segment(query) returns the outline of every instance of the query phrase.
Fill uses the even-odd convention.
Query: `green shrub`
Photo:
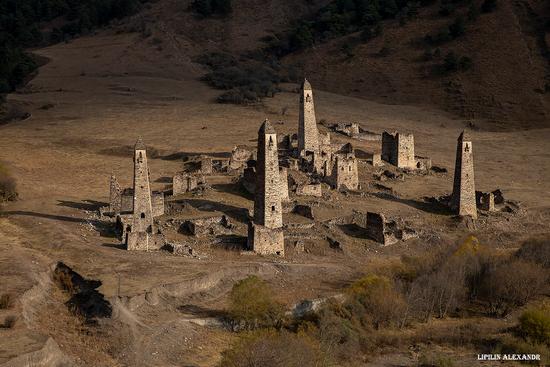
[[[284,311],[282,305],[272,298],[273,293],[270,287],[261,279],[255,276],[250,276],[234,284],[229,296],[230,302],[228,310],[229,317],[235,326],[251,329],[262,327],[280,327],[284,318]]]
[[[373,275],[369,275],[352,284],[348,289],[348,293],[350,297],[347,305],[355,311],[357,317],[361,317],[365,320],[369,320],[372,325],[377,329],[383,326],[401,326],[403,313],[407,306],[402,294],[395,289],[393,283],[387,278],[383,276]]]
[[[518,330],[521,336],[527,339],[538,343],[550,345],[550,304],[546,304],[539,307],[534,307],[527,310],[520,316]]]

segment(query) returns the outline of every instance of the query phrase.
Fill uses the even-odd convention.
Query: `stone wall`
[[[285,167],[280,167],[279,172],[280,173],[280,177],[279,182],[280,186],[279,190],[282,202],[283,201],[289,201],[289,194],[288,173],[288,169]]]
[[[153,215],[149,173],[145,146],[141,140],[138,140],[135,147],[134,158],[134,183],[133,190],[134,194],[133,203],[133,215],[132,232],[142,232],[153,233]]]
[[[284,256],[285,250],[283,228],[270,228],[252,223],[250,222],[248,232],[248,248],[259,254],[266,255],[273,255]]]
[[[296,195],[301,196],[307,196],[322,197],[322,184],[320,183],[309,183],[307,184],[298,184],[296,188]]]
[[[382,137],[382,159],[400,168],[416,169],[416,164],[414,150],[414,138],[413,134],[391,133],[383,132]]]
[[[199,182],[204,180],[196,176],[185,172],[179,172],[174,176],[172,181],[173,195],[178,195],[195,190],[199,186]]]
[[[110,191],[109,210],[111,213],[118,214],[121,212],[121,202],[122,190],[114,174],[110,177]]]
[[[357,190],[359,187],[358,171],[357,160],[351,152],[350,154],[336,154],[332,172],[329,180],[332,187],[338,190],[342,189]]]
[[[164,200],[164,193],[162,192],[153,192],[152,195],[152,214],[153,218],[159,217],[163,215],[164,215],[165,211]]]
[[[396,137],[397,149],[397,162],[396,167],[403,168],[414,169],[416,166],[414,148],[414,138],[413,134],[406,134],[398,133]]]

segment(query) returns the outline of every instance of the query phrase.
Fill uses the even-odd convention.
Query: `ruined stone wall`
[[[279,182],[280,186],[279,190],[282,202],[283,201],[289,201],[289,195],[288,174],[288,168],[284,167],[279,168],[280,178]]]
[[[416,165],[415,159],[414,146],[414,138],[413,134],[404,134],[398,133],[396,137],[397,151],[396,165],[400,168],[405,168],[414,169]]]
[[[230,169],[235,170],[240,170],[245,168],[247,161],[255,158],[252,150],[247,147],[243,146],[236,146],[232,149],[229,165]]]
[[[166,241],[163,235],[159,234],[153,234],[145,232],[129,232],[127,235],[127,249],[133,251],[154,251],[159,250],[165,245]]]
[[[385,242],[385,235],[384,237],[385,229],[385,218],[383,214],[378,213],[368,212],[366,216],[366,228],[368,236],[375,241],[384,244]]]
[[[164,193],[160,192],[153,192],[152,197],[152,212],[153,218],[155,218],[164,215],[165,211],[164,200]]]
[[[110,182],[110,191],[109,210],[111,213],[118,214],[121,212],[121,204],[122,190],[115,175],[111,175]]]
[[[184,172],[180,172],[174,176],[172,181],[173,195],[179,195],[184,193],[189,192],[197,188],[199,179],[195,176]]]
[[[203,174],[208,175],[212,174],[213,170],[213,160],[211,157],[205,156],[201,156],[200,159],[200,172]]]
[[[333,165],[333,169],[332,174],[330,180],[331,185],[336,189],[340,189],[345,188],[349,190],[357,190],[359,186],[358,170],[357,159],[351,154],[337,154],[335,158],[335,162]]]
[[[307,196],[322,197],[322,187],[321,183],[311,183],[309,184],[298,184],[296,188],[296,195],[301,196]]]
[[[256,167],[256,181],[254,211],[254,223],[270,228],[278,228],[282,227],[282,208],[280,192],[280,177],[278,159],[277,136],[274,129],[269,121],[265,120],[259,131],[258,138],[258,149]]]
[[[133,202],[134,198],[133,189],[129,188],[124,190],[121,197],[121,213],[132,213],[133,211]]]
[[[316,121],[313,97],[312,89],[310,84],[306,79],[302,86],[300,99],[299,118],[298,141],[298,149],[301,151],[317,151],[319,148],[319,136]]]
[[[382,159],[390,163],[390,164],[397,165],[397,147],[396,138],[395,134],[388,133],[385,130],[382,134],[382,150],[381,155]]]
[[[476,195],[475,189],[474,174],[473,149],[471,138],[464,132],[458,137],[455,169],[453,191],[451,203],[451,207],[459,216],[470,216],[475,219],[477,218]]]

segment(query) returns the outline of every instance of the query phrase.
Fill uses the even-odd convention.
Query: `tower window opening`
[[[271,209],[273,211],[275,211],[276,207],[274,206],[272,206]]]
[[[144,219],[145,217],[145,213],[141,213],[141,218]]]

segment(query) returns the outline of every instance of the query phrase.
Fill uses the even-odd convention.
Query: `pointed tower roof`
[[[134,150],[146,150],[146,147],[141,137],[138,137],[138,138],[135,144]]]
[[[276,132],[269,120],[266,118],[260,128],[259,132],[263,134],[276,134]]]
[[[302,89],[305,90],[312,90],[312,88],[310,82],[306,79],[308,78],[305,78],[303,83],[302,85]]]
[[[465,130],[463,130],[458,139],[460,141],[467,141],[471,142],[472,140],[471,135]]]

